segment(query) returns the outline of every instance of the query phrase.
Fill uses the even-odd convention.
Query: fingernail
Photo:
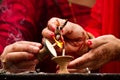
[[[92,41],[90,40],[88,40],[87,43],[88,46],[92,45]]]
[[[39,50],[39,47],[33,47],[33,50]]]
[[[34,46],[30,46],[30,48],[29,52],[36,53],[39,51],[39,47]]]
[[[52,25],[51,29],[54,33],[55,29]]]
[[[38,47],[43,46],[39,43],[34,44]]]
[[[28,58],[27,56],[28,61],[30,59],[32,59],[34,58],[34,55],[30,54]]]
[[[50,33],[51,38],[53,38],[55,36],[54,33]]]
[[[62,30],[62,34],[64,32],[63,28]]]
[[[55,31],[55,24],[53,23],[54,24],[49,24],[49,28],[53,31]]]

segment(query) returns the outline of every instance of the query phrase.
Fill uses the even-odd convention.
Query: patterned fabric
[[[70,8],[68,4],[67,0],[3,0],[0,6],[0,52],[1,54],[5,46],[12,43],[16,41],[23,40],[32,41],[41,42],[41,37],[42,39],[41,33],[42,29],[47,26],[47,21],[52,17],[57,17],[61,18],[70,19],[68,20],[74,22],[73,19]],[[73,3],[73,8],[75,16],[77,20],[77,23],[83,26],[84,27],[86,26],[88,21],[90,18],[90,11],[91,9],[87,7],[74,4]],[[46,60],[42,63],[41,64],[43,65],[40,65],[40,70],[46,72],[55,72],[55,64],[49,59],[47,60]],[[49,62],[47,61],[50,60]]]

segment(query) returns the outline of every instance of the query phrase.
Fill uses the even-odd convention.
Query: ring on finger
[[[87,66],[86,70],[88,74],[89,73],[90,75],[91,72],[89,68]]]

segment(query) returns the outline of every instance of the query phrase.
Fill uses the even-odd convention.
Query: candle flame
[[[59,48],[63,48],[63,42],[61,41],[56,40],[54,36],[53,40],[54,38],[55,42]]]

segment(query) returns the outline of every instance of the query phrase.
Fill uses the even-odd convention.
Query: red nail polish
[[[64,32],[63,28],[62,30],[62,34]]]
[[[53,38],[55,36],[54,33],[50,33],[51,38]]]
[[[87,42],[88,46],[92,45],[92,41],[88,40]]]
[[[54,26],[53,28],[52,26],[51,29],[54,33],[55,29]]]

